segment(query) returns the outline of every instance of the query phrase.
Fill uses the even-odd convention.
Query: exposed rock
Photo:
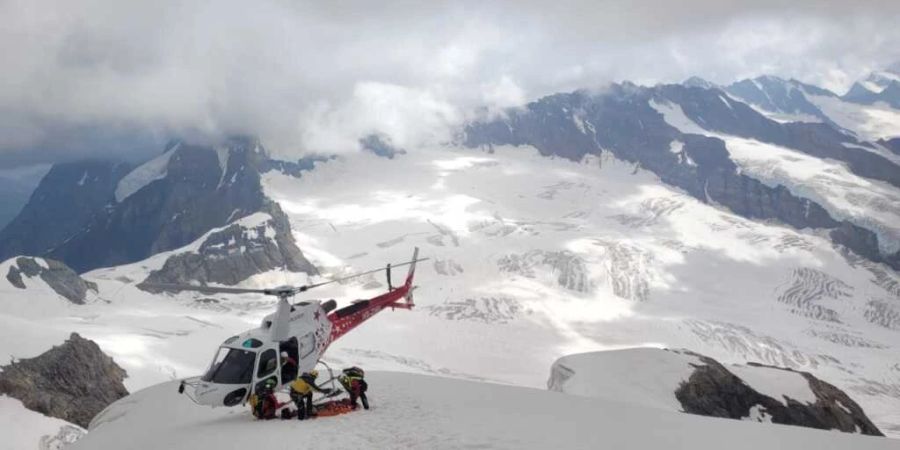
[[[120,179],[131,170],[128,164],[92,160],[55,164],[41,181],[17,216],[0,232],[0,261],[18,255],[44,255],[51,250],[84,231],[95,218],[106,214],[105,207],[114,200],[113,194]]]
[[[402,155],[406,153],[405,150],[396,148],[392,143],[389,136],[382,134],[371,134],[359,140],[360,147],[365,151],[368,151],[378,156],[385,158],[392,159],[397,155]]]
[[[798,374],[806,379],[816,399],[814,403],[806,403],[785,396],[783,400],[774,399],[757,391],[714,359],[696,354],[706,365],[695,365],[695,370],[688,380],[682,383],[674,393],[686,413],[736,419],[751,417],[751,410],[755,409],[773,423],[802,426],[821,429],[831,429],[880,436],[884,436],[864,413],[861,407],[842,391],[806,372],[795,372],[789,369],[751,364],[756,367],[767,367],[773,370],[786,371]]]
[[[267,206],[268,214],[258,213],[252,217],[262,217],[262,221],[243,225],[239,221],[209,234],[196,252],[191,251],[174,255],[168,258],[161,269],[153,271],[143,282],[147,283],[161,283],[186,284],[198,282],[202,284],[214,283],[234,285],[253,275],[275,269],[283,269],[294,272],[317,273],[316,269],[304,256],[293,239],[287,217],[274,202]],[[141,285],[141,289],[153,292],[158,290]]]
[[[34,358],[20,360],[3,367],[0,377],[0,393],[19,399],[27,408],[40,413],[65,420],[87,428],[92,418],[109,404],[129,394],[122,383],[127,374],[93,342],[73,333],[67,341]]]
[[[283,174],[292,176],[296,178],[300,178],[303,172],[310,171],[314,169],[317,163],[330,161],[336,159],[337,155],[331,155],[327,156],[321,155],[308,155],[294,162],[269,159],[264,162],[262,171],[265,172],[275,170]]]
[[[20,289],[26,289],[27,285],[23,277],[31,278],[38,277],[54,290],[59,295],[76,304],[82,304],[86,302],[88,289],[96,293],[98,289],[96,284],[83,279],[66,265],[61,262],[51,259],[28,257],[17,257],[14,265],[10,265],[6,277],[11,284]]]

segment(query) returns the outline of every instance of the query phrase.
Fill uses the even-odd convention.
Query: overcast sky
[[[402,147],[443,140],[480,105],[500,109],[555,92],[597,87],[626,79],[641,83],[680,81],[694,74],[721,84],[764,73],[797,78],[843,92],[853,81],[900,58],[900,1],[773,1],[733,2],[709,0],[673,1],[399,1],[384,5],[366,1],[329,2],[259,1],[176,2],[103,0],[0,0],[0,168],[111,152],[136,158],[160,150],[161,141],[171,137],[212,138],[239,133],[257,134],[279,154],[351,151],[359,137],[377,130],[388,134]]]

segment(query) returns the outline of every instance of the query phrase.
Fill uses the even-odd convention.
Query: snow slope
[[[117,202],[121,202],[147,185],[154,181],[165,178],[167,173],[169,160],[181,144],[176,144],[161,155],[141,165],[133,170],[120,180],[115,191],[115,197]]]
[[[628,403],[644,407],[677,412],[682,410],[682,406],[675,396],[675,391],[680,383],[689,379],[695,368],[691,365],[706,365],[697,356],[679,352],[650,348],[643,348],[601,352],[595,352],[564,356],[554,363],[548,387],[552,390],[568,394],[599,398],[622,403]]]
[[[883,138],[891,138],[900,135],[900,112],[881,102],[871,105],[858,104],[844,101],[836,97],[821,96],[805,93],[810,102],[814,104],[838,125],[855,133],[860,139],[873,142]]]
[[[323,449],[392,448],[516,448],[566,448],[705,449],[720,448],[743,449],[775,448],[862,449],[897,449],[900,445],[893,440],[790,427],[693,416],[614,402],[532,389],[409,374],[373,372],[366,377],[370,378],[372,410],[303,422],[275,420],[266,422],[254,421],[245,408],[211,409],[196,406],[177,394],[175,383],[165,383],[137,393],[115,403],[93,421],[90,433],[70,449],[117,450],[126,441],[132,449],[186,449],[195,450],[229,448],[293,449],[304,446]]]
[[[15,450],[61,450],[84,435],[85,431],[79,427],[62,420],[46,416],[36,412],[26,409],[19,400],[4,396],[0,396],[0,424],[2,424],[2,441],[0,441],[0,448]]]

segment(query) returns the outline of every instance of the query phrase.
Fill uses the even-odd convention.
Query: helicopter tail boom
[[[413,305],[412,300],[413,282],[418,253],[418,248],[415,248],[414,254],[406,280],[403,285],[374,298],[367,300],[362,300],[340,309],[331,313],[327,316],[332,323],[332,328],[329,343],[337,339],[385,308],[394,308],[411,309]]]

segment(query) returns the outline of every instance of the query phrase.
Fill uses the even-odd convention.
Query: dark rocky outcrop
[[[10,265],[6,277],[11,284],[20,289],[28,288],[22,276],[29,278],[39,277],[59,295],[76,304],[84,304],[87,298],[88,289],[97,293],[97,284],[84,280],[70,268],[61,262],[50,259],[43,259],[39,261],[32,257],[17,257],[14,264]]]
[[[196,252],[187,252],[174,255],[168,258],[161,269],[151,272],[144,283],[179,284],[198,282],[202,284],[215,283],[234,285],[255,274],[279,268],[294,272],[317,273],[315,267],[307,261],[291,236],[288,220],[277,204],[271,203],[265,208],[271,218],[262,223],[247,227],[234,223],[220,230],[210,233]],[[138,286],[145,290],[155,292],[160,290],[151,287]]]
[[[895,269],[900,267],[897,256],[880,254],[877,238],[869,230],[836,220],[820,205],[814,201],[796,196],[783,186],[771,187],[739,171],[721,139],[682,132],[668,124],[650,103],[678,104],[689,118],[708,129],[794,148],[818,156],[844,161],[855,173],[900,185],[900,168],[879,155],[862,149],[843,147],[844,143],[858,143],[853,138],[826,124],[781,124],[770,120],[745,104],[729,98],[727,94],[717,88],[689,87],[678,85],[664,85],[648,88],[625,83],[613,85],[598,95],[582,91],[548,96],[519,109],[508,110],[504,117],[474,122],[467,126],[462,140],[467,146],[489,148],[494,145],[532,145],[543,155],[559,156],[578,161],[586,155],[609,151],[619,159],[631,162],[658,175],[663,182],[680,188],[701,201],[719,204],[747,218],[779,221],[797,228],[820,228],[838,230],[831,236],[834,241],[874,261],[890,263]],[[683,143],[682,154],[673,153],[670,147],[675,140]]]
[[[860,83],[854,83],[850,90],[841,98],[847,101],[862,104],[872,104],[878,102],[883,102],[894,108],[900,108],[900,82],[893,80],[881,84],[882,91],[874,92],[866,88]]]
[[[778,400],[759,393],[714,359],[700,355],[696,355],[705,365],[694,365],[695,370],[688,380],[682,383],[674,393],[686,413],[735,419],[748,418],[752,408],[757,407],[774,423],[822,429],[832,429],[878,436],[884,436],[865,414],[860,406],[838,388],[805,372],[794,372],[806,379],[816,398],[815,403],[809,404],[788,398]],[[754,365],[775,370],[794,371],[768,366]]]
[[[362,150],[370,152],[378,156],[390,159],[392,159],[397,155],[401,155],[406,153],[405,150],[396,148],[393,144],[389,136],[382,134],[371,134],[359,140],[359,143]]]
[[[67,341],[34,358],[20,360],[3,367],[0,377],[0,393],[19,399],[25,407],[34,411],[71,422],[86,428],[93,417],[110,404],[129,394],[122,383],[127,374],[93,342],[73,333]]]
[[[882,145],[894,153],[900,155],[900,138],[895,137],[895,138],[885,139],[881,139],[877,142]],[[900,133],[900,131],[897,132]]]
[[[277,171],[283,174],[292,176],[296,178],[300,178],[304,172],[310,171],[314,169],[317,163],[330,161],[336,159],[337,155],[308,155],[296,161],[286,161],[270,159],[263,164],[262,172],[267,172],[272,170]]]

